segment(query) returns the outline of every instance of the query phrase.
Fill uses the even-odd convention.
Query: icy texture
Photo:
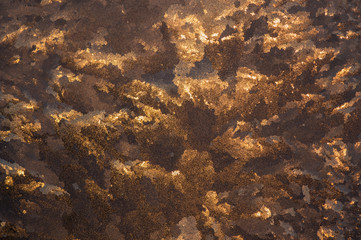
[[[246,0],[240,1],[216,0],[1,0],[0,8],[0,239],[175,239],[179,240],[210,239],[361,239],[361,178],[361,2],[357,0]]]

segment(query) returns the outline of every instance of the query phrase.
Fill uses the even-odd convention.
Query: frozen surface
[[[0,239],[110,239],[242,240],[263,239],[361,239],[361,191],[360,186],[361,162],[361,0],[245,0],[239,1],[215,0],[0,0]]]

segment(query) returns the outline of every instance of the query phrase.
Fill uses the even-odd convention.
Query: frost
[[[305,202],[308,202],[306,203],[310,204],[311,198],[309,191],[309,187],[307,186],[302,186],[302,192],[304,196],[304,198],[303,198]]]
[[[199,240],[201,239],[201,235],[199,231],[196,226],[197,223],[195,217],[193,216],[189,216],[191,217],[184,217],[177,225],[179,228],[181,232],[181,233],[177,238],[177,240]]]
[[[264,206],[262,206],[260,210],[260,211],[257,212],[252,215],[255,217],[259,217],[265,219],[267,219],[271,217],[272,215],[271,211],[268,207]]]
[[[2,169],[2,171],[6,173],[6,175],[18,175],[20,176],[25,175],[25,169],[18,164],[16,163],[10,163],[2,159],[0,159],[0,165]]]
[[[0,172],[1,219],[0,238],[65,239],[226,239],[346,239],[357,235],[361,220],[359,215],[361,204],[359,190],[361,149],[360,54],[360,0],[315,1],[311,0],[248,0],[240,1],[218,0],[181,0],[117,1],[95,0],[80,1],[66,0],[18,1],[2,0],[0,4]]]
[[[68,194],[65,190],[57,186],[52,185],[48,184],[44,184],[40,189],[40,191],[44,194],[54,194],[58,196],[65,194]]]
[[[318,155],[323,156],[326,158],[326,164],[331,166],[334,168],[338,168],[348,172],[350,164],[350,162],[351,158],[348,153],[348,148],[346,144],[340,140],[333,140],[335,141],[325,144],[316,150],[315,148],[315,151]]]
[[[326,199],[325,204],[322,206],[326,209],[331,209],[338,212],[342,210],[343,209],[343,205],[340,201],[334,200]]]
[[[280,226],[285,229],[285,234],[292,236],[295,236],[295,233],[293,228],[290,224],[286,222],[280,221]]]

